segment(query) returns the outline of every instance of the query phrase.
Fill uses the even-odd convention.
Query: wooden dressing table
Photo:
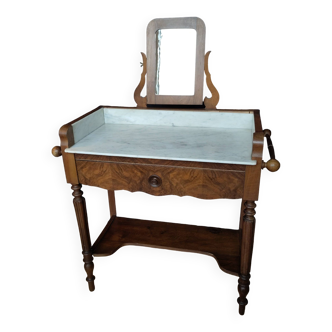
[[[220,96],[212,83],[208,67],[209,52],[204,56],[205,24],[198,18],[173,18],[169,19],[157,19],[150,22],[147,32],[148,57],[143,54],[143,69],[140,82],[134,94],[137,107],[117,107],[101,106],[60,128],[61,146],[53,147],[53,156],[62,156],[67,180],[72,186],[75,208],[83,250],[84,266],[90,291],[94,291],[93,257],[111,255],[124,245],[137,245],[200,253],[214,257],[222,270],[238,277],[239,313],[244,314],[249,288],[250,270],[255,228],[255,202],[258,198],[261,169],[265,167],[272,171],[279,170],[280,163],[275,159],[270,130],[262,130],[259,110],[220,110],[215,108]],[[191,196],[203,199],[215,199],[219,198],[242,199],[241,214],[239,229],[235,230],[125,218],[116,215],[114,190],[140,191],[157,196],[166,195]],[[171,96],[157,95],[155,89],[156,83],[157,53],[156,32],[163,29],[187,29],[195,29],[197,33],[195,80],[195,92],[193,96]],[[95,242],[91,244],[85,200],[81,190],[83,184],[108,189],[111,218]],[[271,159],[266,164],[262,159],[264,135],[267,139]],[[202,100],[204,71],[212,97]],[[140,96],[147,75],[147,97]]]

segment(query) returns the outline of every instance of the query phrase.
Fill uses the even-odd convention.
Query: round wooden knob
[[[52,148],[52,152],[53,156],[58,157],[60,157],[62,155],[61,151],[61,147],[59,146],[55,146]]]
[[[153,187],[159,187],[162,183],[162,181],[160,177],[156,175],[151,175],[153,176],[150,176],[148,180],[149,184]]]
[[[271,172],[275,172],[279,170],[280,166],[280,162],[278,160],[274,159],[270,159],[269,161],[265,163],[266,162],[262,161],[262,168],[266,168]]]

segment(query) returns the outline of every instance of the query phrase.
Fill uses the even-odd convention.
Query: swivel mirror
[[[166,104],[171,105],[202,105],[203,93],[204,63],[205,41],[205,25],[203,21],[196,17],[184,18],[156,19],[150,22],[147,29],[147,104],[156,105]]]

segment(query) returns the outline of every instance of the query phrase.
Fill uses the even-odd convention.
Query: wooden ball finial
[[[52,149],[52,153],[54,157],[60,157],[62,155],[61,148],[60,146],[54,146]]]
[[[266,168],[271,172],[275,172],[279,170],[280,166],[280,162],[278,160],[274,159],[270,159],[269,161],[265,163]]]

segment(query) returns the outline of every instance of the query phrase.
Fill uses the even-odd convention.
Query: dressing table
[[[67,181],[73,190],[73,199],[83,251],[83,258],[89,290],[94,292],[93,257],[109,256],[125,245],[136,245],[199,253],[214,257],[222,271],[238,276],[239,312],[242,316],[248,302],[246,298],[249,291],[250,268],[253,248],[255,224],[255,203],[258,199],[261,169],[266,168],[271,171],[277,171],[281,165],[275,158],[270,130],[262,130],[259,110],[228,110],[216,109],[220,96],[212,82],[208,67],[209,52],[205,54],[205,25],[201,19],[195,17],[183,18],[156,19],[150,22],[147,29],[147,56],[142,52],[143,67],[140,81],[133,95],[138,107],[121,107],[101,106],[61,127],[59,132],[61,145],[51,149],[54,156],[62,156]],[[116,215],[115,190],[141,191],[156,196],[166,195],[191,196],[202,199],[242,199],[240,221],[238,230],[161,222],[120,217]],[[194,75],[193,94],[167,94],[167,80],[163,81],[168,69],[163,71],[166,37],[171,30],[194,33],[195,49],[192,65]],[[111,218],[92,246],[90,238],[86,206],[82,190],[82,184],[107,189]],[[266,163],[262,160],[264,137],[266,137],[271,160]],[[203,99],[204,72],[211,97]],[[145,84],[147,76],[147,95],[142,97],[141,92]],[[171,84],[168,91],[175,87]]]

